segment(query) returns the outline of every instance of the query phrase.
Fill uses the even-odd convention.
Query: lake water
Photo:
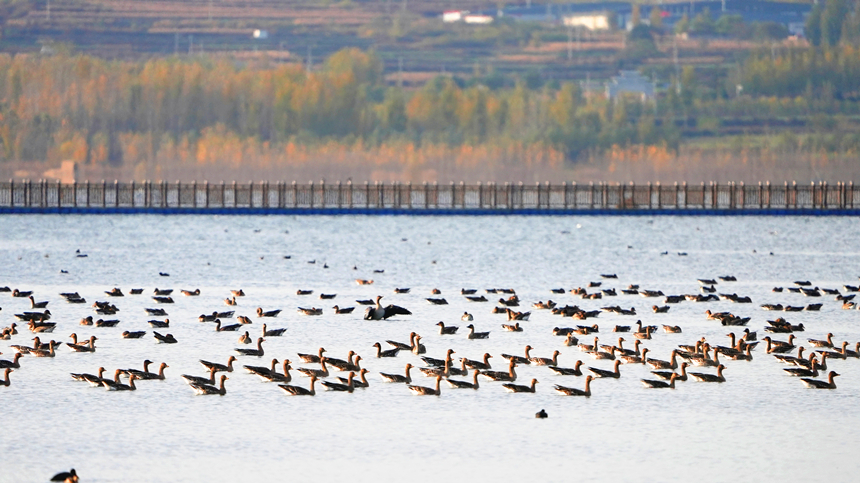
[[[473,360],[491,352],[495,369],[507,368],[500,353],[521,354],[526,343],[534,347],[532,355],[547,357],[560,349],[559,365],[611,368],[609,361],[596,361],[551,334],[552,327],[599,324],[601,343],[616,343],[611,327],[636,323],[681,325],[682,334],[658,334],[643,344],[654,358],[667,359],[673,347],[703,338],[727,346],[729,329],[704,316],[706,308],[753,318],[748,326],[762,337],[766,320],[781,316],[806,326],[798,341],[834,334],[834,341],[860,341],[860,310],[844,310],[832,295],[815,299],[770,289],[804,279],[824,289],[858,284],[860,223],[849,217],[510,217],[68,216],[0,216],[0,285],[32,291],[38,301],[47,300],[58,328],[44,337],[67,342],[69,334],[99,337],[94,354],[72,353],[63,345],[54,359],[24,357],[9,387],[0,387],[0,482],[42,481],[74,466],[84,482],[259,481],[394,481],[598,481],[627,479],[639,481],[760,481],[818,479],[853,481],[860,466],[855,430],[860,424],[860,359],[830,360],[827,365],[841,374],[833,391],[809,390],[760,347],[751,362],[726,360],[726,384],[678,383],[675,390],[645,390],[638,380],[649,375],[647,366],[621,366],[621,379],[595,380],[592,398],[565,397],[552,390],[553,383],[582,388],[585,377],[558,376],[544,367],[518,366],[519,384],[538,379],[536,394],[508,394],[499,383],[481,379],[481,390],[453,390],[443,383],[441,397],[415,397],[401,384],[383,384],[378,372],[401,373],[406,362],[424,366],[415,354],[403,353],[392,359],[376,359],[372,343],[407,339],[411,330],[421,334],[430,356],[442,358],[448,347]],[[284,336],[267,338],[264,357],[239,357],[239,364],[268,365],[273,357],[304,367],[295,353],[313,353],[321,346],[340,359],[351,349],[363,356],[371,387],[351,394],[319,391],[316,397],[288,397],[274,383],[264,383],[240,369],[228,375],[227,396],[195,396],[180,374],[207,375],[197,359],[224,362],[238,345],[236,332],[215,332],[213,324],[197,322],[198,314],[232,309],[222,302],[235,288],[246,292],[235,311],[254,320],[247,328],[256,338],[263,323],[288,329]],[[651,313],[650,306],[663,300],[626,295],[586,301],[569,293],[552,295],[549,289],[586,286],[604,273],[618,273],[618,280],[604,280],[602,288],[635,285],[671,294],[698,293],[698,279],[734,274],[739,281],[717,285],[720,292],[752,296],[753,304],[682,302],[664,314]],[[140,367],[146,358],[169,363],[166,381],[139,381],[135,392],[113,393],[71,380],[68,373]],[[489,303],[469,303],[459,292],[461,288],[514,288],[532,315],[520,334],[501,331],[506,316],[490,313],[500,295],[488,295]],[[605,313],[585,323],[531,308],[531,303],[548,299],[590,310],[610,305],[637,308],[637,317]],[[332,305],[348,306],[377,295],[414,313],[386,321],[364,321],[362,305],[351,315],[333,315]],[[80,326],[95,300],[114,302],[120,309],[117,329]],[[144,308],[158,306],[167,309],[176,345],[156,344]],[[29,300],[1,293],[0,328],[16,320],[13,315],[29,309]],[[760,310],[760,303],[805,304],[823,302],[821,312],[776,313]],[[10,344],[30,345],[32,335],[22,326],[20,334],[0,343],[1,359],[12,359]],[[487,340],[466,340],[462,312],[472,312],[476,329],[492,333]],[[155,287],[175,289],[173,305],[159,305],[150,298]],[[255,307],[284,310],[277,319],[257,319]],[[69,305],[58,294],[78,291],[89,303]],[[450,305],[434,306],[424,301],[438,287]],[[457,335],[440,336],[436,322],[461,326]],[[122,330],[148,330],[143,340],[121,339]],[[298,314],[298,307],[323,307],[321,318]],[[120,286],[127,296],[109,299],[103,291]],[[414,370],[415,384],[431,386],[433,381]],[[201,289],[200,297],[182,297],[179,289]],[[308,380],[294,371],[293,383],[307,387]],[[410,294],[393,294],[394,287],[411,287]],[[335,300],[319,300],[319,293],[337,293]],[[545,421],[533,417],[541,408],[550,415]],[[313,295],[297,296],[297,289],[313,289]],[[127,295],[135,287],[145,288],[144,295]],[[372,285],[356,285],[358,278],[375,280]]]

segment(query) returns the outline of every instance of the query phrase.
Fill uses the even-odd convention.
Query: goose
[[[427,377],[432,377],[440,375],[447,378],[450,374],[451,359],[446,359],[441,367],[435,366],[420,368],[418,369]]]
[[[797,361],[804,361],[803,357],[803,353],[806,347],[800,346],[798,349],[798,356],[782,355],[778,354],[774,355],[776,359],[785,364],[791,365],[795,365]]]
[[[554,390],[564,395],[569,396],[580,396],[589,397],[591,396],[590,383],[594,378],[590,375],[586,377],[584,389],[582,390],[574,388],[558,385],[554,385]]]
[[[158,341],[160,343],[164,343],[173,344],[178,342],[172,334],[169,334],[163,335],[157,332],[153,331],[154,336]]]
[[[215,385],[215,380],[216,368],[210,368],[210,375],[208,379],[203,377],[184,374],[180,376],[185,380],[187,384],[198,384]]]
[[[581,360],[577,360],[573,368],[562,368],[555,366],[549,366],[550,370],[560,375],[582,376],[581,365],[583,364]]]
[[[34,322],[38,320],[43,322],[51,319],[51,313],[49,309],[45,309],[44,312],[30,312],[26,311],[21,314],[15,314],[15,317],[20,320],[29,321]]]
[[[530,312],[516,312],[508,308],[503,312],[506,313],[508,321],[528,321],[530,316]]]
[[[812,358],[813,363],[811,364],[809,368],[802,367],[798,368],[787,368],[783,369],[788,375],[798,377],[818,377],[819,375],[818,365],[815,363],[816,359],[813,353]]]
[[[359,381],[353,380],[352,383],[355,388],[365,388],[369,387],[369,383],[364,375],[369,371],[363,368],[358,372]],[[349,378],[344,378],[339,376],[338,380],[345,384],[349,382]]]
[[[279,309],[269,311],[265,311],[260,307],[259,306],[256,310],[258,317],[277,317],[281,310]]]
[[[59,342],[51,341],[48,345],[48,349],[30,350],[28,353],[36,357],[48,357],[52,358],[55,357],[55,353],[54,349],[56,345],[59,345]]]
[[[157,297],[151,297],[158,303],[174,304],[174,300],[170,297],[163,297],[155,296]]]
[[[73,468],[68,472],[62,472],[55,475],[49,480],[53,482],[76,483],[79,481],[79,478],[74,468]]]
[[[239,290],[231,290],[231,294],[236,297],[245,296],[245,294],[243,290],[241,289],[237,289]]]
[[[368,307],[365,312],[364,320],[386,320],[396,315],[412,315],[411,311],[402,307],[391,304],[383,308],[380,303],[380,301],[384,296],[378,295],[375,300],[375,307]]]
[[[451,355],[455,353],[454,349],[449,349],[446,351],[446,355],[444,359],[439,359],[426,356],[422,356],[421,358],[428,366],[435,367],[441,367],[450,362],[451,360]]]
[[[248,331],[246,331],[243,335],[239,337],[238,342],[239,343],[244,344],[248,344],[252,343],[252,339]]]
[[[311,295],[313,292],[313,290],[308,290],[298,289],[297,291],[297,295],[301,296],[304,295]]]
[[[614,370],[612,371],[607,370],[593,367],[589,367],[589,371],[595,374],[597,378],[620,378],[621,375],[619,369],[621,362],[620,360],[615,360],[614,365]]]
[[[599,346],[598,344],[599,338],[595,336],[594,340],[594,344],[592,345],[584,344],[578,344],[578,348],[583,352],[593,352],[599,350]]]
[[[22,298],[26,298],[32,295],[33,291],[19,291],[17,288],[12,291],[12,296],[15,297]]]
[[[614,346],[609,348],[608,352],[598,351],[593,351],[588,353],[588,355],[597,360],[616,360],[615,353],[616,349]]]
[[[439,321],[436,325],[440,327],[439,331],[440,335],[452,335],[456,333],[459,328],[460,327],[454,326],[448,326],[446,327],[443,321]]]
[[[148,315],[153,316],[168,316],[167,312],[163,309],[158,308],[154,309],[150,308],[145,308],[144,310],[146,311]]]
[[[31,303],[31,308],[34,309],[42,309],[46,308],[49,302],[47,301],[40,302],[36,302],[33,296],[31,295],[28,297]]]
[[[97,375],[86,373],[70,373],[73,380],[83,382],[88,382],[91,386],[96,387],[101,386],[101,382],[103,379],[104,367],[99,367],[97,371]]]
[[[514,393],[536,393],[536,385],[539,381],[533,378],[531,381],[530,386],[518,385],[511,383],[502,384],[507,392]]]
[[[298,312],[304,315],[313,316],[319,316],[323,314],[323,310],[320,308],[312,307],[310,308],[298,307]]]
[[[468,295],[464,297],[470,302],[488,302],[488,299],[484,296],[483,295],[479,296],[468,296]]]
[[[725,382],[725,378],[721,372],[725,369],[725,365],[719,364],[717,367],[717,374],[715,375],[702,373],[692,372],[688,374],[699,381],[704,382]]]
[[[661,326],[663,327],[665,333],[681,333],[682,331],[681,327],[679,326],[672,326],[665,325]]]
[[[130,289],[130,294],[133,295],[139,295],[143,293],[143,289],[141,288],[134,288]]]
[[[523,331],[522,326],[521,328],[518,321],[514,325],[504,324],[501,325],[503,330],[505,331],[512,332],[521,332]]]
[[[111,320],[107,320],[99,319],[95,321],[95,326],[98,327],[116,327],[120,322],[121,321],[115,319]]]
[[[825,353],[834,358],[843,359],[847,359],[847,348],[848,342],[844,340],[840,349],[835,349],[835,351],[831,351],[817,350],[816,352],[824,354]]]
[[[338,383],[330,381],[323,381],[321,384],[331,391],[344,392],[352,393],[354,389],[354,381],[355,372],[350,372],[346,384]]]
[[[356,307],[347,307],[341,308],[337,305],[336,305],[332,307],[335,312],[335,314],[349,314],[353,312],[355,308]]]
[[[192,291],[186,290],[181,290],[182,295],[185,296],[199,296],[201,292],[199,288],[196,289]]]
[[[279,384],[279,387],[285,391],[287,395],[294,396],[315,396],[315,384],[317,377],[312,375],[310,380],[310,384],[308,389],[298,386],[289,385],[283,384]]]
[[[727,354],[726,357],[733,360],[737,360],[752,361],[752,356],[750,352],[753,346],[749,345],[745,345],[743,352],[735,354]]]
[[[576,346],[579,342],[578,338],[576,338],[574,334],[570,333],[571,334],[568,334],[563,342],[564,345],[569,347]]]
[[[532,364],[540,366],[557,366],[557,358],[561,351],[555,350],[551,358],[532,357],[529,359]]]
[[[473,378],[472,382],[455,380],[451,379],[445,379],[451,388],[460,389],[472,389],[476,390],[479,389],[478,376],[480,371],[476,368],[473,372]]]
[[[33,346],[31,347],[24,346],[18,345],[10,345],[10,347],[16,349],[19,353],[23,353],[25,354],[31,351],[35,350],[39,350],[47,346],[47,344],[43,344],[38,336],[37,336],[32,339],[33,341]]]
[[[390,357],[396,357],[398,353],[401,349],[398,347],[388,350],[383,351],[380,343],[378,342],[373,345],[377,350],[377,358]]]
[[[525,356],[518,356],[506,354],[502,354],[502,357],[518,364],[531,364],[530,357],[530,352],[533,348],[529,345],[526,345],[524,350]]]
[[[216,372],[233,372],[232,363],[238,359],[231,355],[228,359],[226,365],[207,361],[203,360],[198,360],[202,365],[208,369],[216,369]]]
[[[411,351],[414,345],[414,339],[417,334],[413,331],[410,335],[410,343],[408,344],[391,340],[385,341],[390,345],[401,350]]]
[[[860,342],[855,343],[855,350],[850,350],[846,349],[843,345],[843,354],[847,357],[856,358],[860,358]]]
[[[394,291],[394,293],[401,294],[405,294],[410,292],[411,288],[395,288]]]
[[[216,326],[215,327],[216,332],[229,331],[238,331],[241,326],[241,324],[233,324],[225,326],[222,326],[221,323],[220,318],[215,321]]]
[[[719,352],[716,347],[713,350],[714,355],[713,358],[709,358],[706,350],[703,358],[692,358],[690,362],[694,365],[702,367],[716,367],[720,365],[719,358]]]
[[[16,369],[20,368],[19,359],[24,355],[20,352],[17,352],[13,357],[13,361],[5,360],[0,360],[0,369],[5,368],[11,368]]]
[[[164,369],[170,367],[163,361],[159,366],[159,371],[156,373],[150,372],[145,369],[142,371],[129,371],[134,375],[140,380],[165,380]]]
[[[345,360],[334,358],[326,356],[326,363],[330,366],[335,368],[341,371],[357,371],[361,369],[358,366],[361,356],[356,356],[355,352],[350,350],[348,353],[348,358]],[[355,355],[355,362],[352,360]]]
[[[426,298],[425,300],[432,305],[448,305],[447,299],[443,298]]]
[[[319,297],[322,300],[327,300],[334,299],[336,296],[336,294],[329,294],[321,293]]]
[[[491,365],[489,361],[492,357],[489,353],[485,353],[483,357],[483,361],[479,361],[463,358],[460,360],[467,366],[474,369],[486,370],[491,369]]]
[[[120,384],[120,377],[122,373],[122,369],[115,370],[113,379],[103,378],[99,381],[99,386],[104,387],[108,390],[111,390],[111,387],[115,386]]]
[[[827,382],[808,378],[803,378],[801,379],[807,387],[815,389],[836,389],[836,385],[834,381],[835,377],[841,375],[833,371],[829,371],[828,378]]]
[[[650,340],[652,337],[651,338],[652,326],[648,326],[644,328],[644,332],[636,332],[633,334],[636,339],[646,340]]]
[[[651,371],[651,373],[663,380],[669,380],[674,375],[676,376],[676,380],[683,381],[687,381],[688,377],[686,371],[687,365],[686,361],[680,365],[680,374],[676,374],[675,372],[671,371]]]
[[[298,353],[299,358],[304,362],[311,363],[319,363],[323,357],[323,353],[327,351],[322,347],[320,347],[317,355],[311,354],[306,354]]]
[[[232,306],[237,306],[238,304],[234,295],[233,297],[225,298],[224,301],[225,305]]]
[[[405,367],[405,375],[394,374],[380,373],[381,378],[386,382],[393,383],[411,383],[410,369],[413,367],[410,363],[407,363]]]
[[[11,368],[5,368],[4,373],[4,379],[0,380],[0,386],[4,386],[9,387],[10,385],[10,381],[9,374],[14,370]]]
[[[357,303],[360,305],[375,305],[375,304],[374,300],[370,299],[356,299],[356,303]]]
[[[96,336],[91,336],[86,343],[78,344],[75,337],[73,337],[74,343],[65,343],[73,352],[95,352],[95,341],[98,340]]]
[[[436,378],[436,383],[435,388],[436,389],[422,386],[407,385],[408,389],[415,395],[430,396],[441,396],[440,383],[442,376],[438,375]]]
[[[833,344],[832,339],[833,335],[832,333],[828,333],[825,340],[807,339],[810,344],[815,347],[832,348]]]
[[[248,365],[243,365],[243,368],[252,374],[258,375],[263,374],[267,374],[271,373],[276,372],[276,367],[279,362],[277,358],[273,358],[271,362],[271,367]]]
[[[676,359],[677,354],[677,350],[672,350],[671,357],[670,361],[667,361],[655,359],[646,359],[646,363],[654,369],[675,369],[678,367]]]
[[[110,391],[135,391],[136,389],[134,382],[137,377],[134,373],[129,376],[129,384],[123,384],[115,380],[115,384],[106,384],[105,381],[102,381],[103,386]]]
[[[482,371],[481,374],[491,380],[498,381],[503,381],[512,382],[516,380],[517,376],[515,372],[516,361],[510,359],[509,366],[509,372],[495,371]]]
[[[662,381],[641,379],[641,381],[646,388],[656,388],[654,389],[664,388],[675,389],[675,381],[679,375],[673,373],[670,377],[669,383]]]
[[[620,356],[621,361],[626,364],[645,364],[646,362],[647,354],[650,349],[646,348],[641,351],[641,354],[637,355],[636,354]]]
[[[237,352],[241,355],[248,356],[254,356],[261,357],[264,355],[264,351],[262,347],[262,343],[266,340],[262,337],[257,338],[257,348],[255,349],[237,348],[233,350]]]
[[[473,324],[469,324],[467,327],[470,331],[468,335],[467,334],[467,339],[471,340],[480,339],[485,339],[489,338],[490,332],[475,332],[475,328]]]
[[[226,390],[224,385],[226,380],[228,380],[228,376],[222,374],[220,378],[220,384],[218,388],[212,385],[192,383],[188,384],[195,392],[198,395],[220,395],[222,396],[226,394]]]
[[[461,317],[462,322],[463,321],[473,321],[474,319],[473,315],[465,311]]]
[[[421,336],[416,334],[412,340],[412,344],[411,351],[413,354],[418,355],[426,353],[426,346],[425,346],[419,342],[422,338]]]
[[[651,310],[655,313],[666,313],[669,311],[670,307],[669,305],[661,306],[653,305]]]
[[[767,347],[766,351],[768,354],[775,353],[785,353],[789,352],[795,348],[793,342],[795,338],[794,334],[790,334],[787,342],[781,341],[772,340],[769,335],[762,339],[767,343]]]
[[[164,321],[152,320],[151,320],[147,322],[151,327],[156,328],[169,328],[169,319],[165,319]],[[220,320],[216,321],[220,324]]]
[[[301,368],[297,368],[298,372],[302,373],[304,377],[315,377],[321,379],[329,376],[329,372],[326,363],[326,357],[322,357],[320,360],[321,369]]]
[[[161,289],[155,288],[153,293],[157,296],[168,296],[172,294],[173,290],[174,289]]]

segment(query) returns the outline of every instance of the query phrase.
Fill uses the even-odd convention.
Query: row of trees
[[[336,53],[319,69],[310,73],[295,65],[238,66],[230,60],[201,57],[186,61],[170,58],[141,62],[108,61],[86,56],[0,56],[0,160],[71,160],[116,165],[153,160],[165,161],[165,156],[207,163],[225,160],[234,163],[241,153],[288,153],[298,145],[305,149],[336,144],[386,152],[397,152],[396,146],[483,146],[501,150],[509,146],[542,146],[573,159],[582,154],[607,151],[616,146],[659,146],[672,151],[680,145],[682,129],[707,121],[718,128],[722,119],[777,117],[832,117],[833,113],[860,114],[860,49],[847,44],[838,48],[771,51],[751,54],[737,71],[717,70],[703,75],[691,66],[665,76],[663,93],[657,101],[626,97],[608,100],[599,92],[584,92],[575,82],[533,87],[521,81],[512,88],[493,89],[481,84],[467,85],[449,77],[438,77],[414,92],[385,85],[381,62],[373,53],[350,49]]]

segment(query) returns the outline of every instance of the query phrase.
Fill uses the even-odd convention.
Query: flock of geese
[[[806,329],[781,317],[768,321],[761,339],[746,326],[751,319],[727,312],[703,311],[703,317],[742,333],[728,332],[726,343],[700,338],[679,344],[661,360],[646,345],[661,332],[683,338],[683,327],[643,325],[640,319],[630,325],[599,326],[592,319],[606,312],[635,317],[638,308],[607,304],[596,311],[546,300],[531,303],[532,310],[545,310],[565,321],[552,329],[561,349],[536,357],[530,344],[519,353],[484,354],[479,358],[456,357],[454,348],[429,357],[424,335],[411,331],[408,341],[387,340],[375,343],[365,356],[371,359],[407,358],[402,373],[378,372],[378,379],[388,384],[402,384],[415,396],[441,396],[443,381],[449,388],[478,390],[490,381],[511,393],[536,393],[540,382],[535,376],[523,384],[516,371],[523,366],[540,366],[553,381],[568,380],[585,375],[583,384],[558,383],[551,386],[560,395],[591,397],[593,380],[622,378],[622,365],[648,367],[651,375],[640,381],[648,389],[671,389],[690,379],[705,383],[725,383],[728,361],[749,362],[761,352],[784,365],[784,375],[798,378],[806,386],[816,389],[836,389],[835,378],[840,374],[826,366],[851,358],[860,358],[860,342],[834,341],[832,332],[820,339],[808,338],[805,345],[797,334]],[[320,346],[284,359],[273,358],[268,366],[252,363],[266,357],[266,339],[285,336],[288,327],[272,328],[262,322],[258,337],[245,330],[254,320],[241,314],[233,320],[236,309],[203,313],[196,319],[219,332],[241,333],[234,353],[215,361],[200,359],[201,373],[180,375],[194,393],[201,395],[227,395],[227,382],[240,368],[266,382],[273,382],[287,396],[316,396],[316,382],[329,391],[352,393],[369,387],[367,360],[352,349],[340,359]],[[120,344],[117,337],[91,335],[82,339],[72,332],[69,342],[47,340],[61,324],[63,332],[72,330],[69,322],[56,322],[46,301],[37,301],[31,291],[0,287],[14,299],[29,300],[30,309],[0,317],[14,320],[0,332],[0,339],[16,341],[7,347],[15,351],[10,359],[0,359],[1,386],[13,386],[10,374],[19,370],[23,376],[32,359],[57,357],[63,344],[73,353],[96,353],[100,343]],[[603,287],[605,280],[617,279],[616,274],[603,274],[601,281],[573,289],[551,288],[554,297],[570,294],[585,300],[632,296],[660,301],[650,306],[654,313],[669,313],[674,304],[725,301],[741,304],[753,303],[751,299],[722,289],[737,280],[731,276],[699,280],[699,294],[668,295],[634,285],[621,289]],[[93,373],[71,373],[72,380],[117,392],[137,391],[143,381],[165,380],[169,363],[145,360],[141,368],[94,368]],[[121,298],[145,295],[142,289],[104,291],[105,299],[90,304],[95,314],[81,319],[79,326],[118,331]],[[519,312],[523,303],[513,289],[485,289],[486,295],[502,295],[490,312],[506,319],[500,329],[506,333],[528,330],[531,311]],[[792,292],[819,300],[832,295],[843,310],[854,308],[852,300],[860,288],[846,284],[841,289],[821,289],[806,281],[797,281],[788,287],[774,287],[773,293]],[[145,308],[152,329],[169,330],[172,323],[165,307],[174,303],[172,288],[152,290],[153,308]],[[374,321],[393,319],[408,321],[413,312],[396,304],[382,305],[382,294],[372,299],[355,301],[367,306],[363,319]],[[469,340],[490,338],[490,332],[476,332],[474,315],[467,311],[460,317],[468,333],[452,323],[438,322],[438,343],[462,333]],[[587,365],[580,359],[571,367],[561,367],[559,357],[568,347],[611,368]],[[768,303],[759,306],[765,311],[820,311],[823,303],[796,306]],[[257,319],[276,321],[282,309],[255,309]],[[469,304],[490,301],[473,289],[459,291]],[[232,290],[224,302],[231,307],[241,307],[244,290]],[[151,331],[158,344],[182,344],[172,334]],[[87,304],[86,299],[76,292],[59,294],[68,304]],[[122,330],[122,339],[145,338],[147,330]],[[449,305],[436,288],[426,300],[433,305]],[[321,316],[325,309],[316,307],[297,307],[301,315]],[[355,308],[334,306],[332,315],[350,314]],[[183,297],[199,297],[200,289],[179,291]],[[610,332],[614,343],[601,345],[601,335]],[[431,384],[420,384],[412,375],[418,374],[430,379]],[[336,294],[321,294],[320,300],[332,300]],[[409,288],[397,288],[394,293],[409,293]],[[313,290],[299,290],[298,295],[311,295]],[[308,383],[300,383],[293,376],[308,378]],[[358,280],[359,285],[369,285],[368,280]],[[688,370],[703,367],[707,372]]]

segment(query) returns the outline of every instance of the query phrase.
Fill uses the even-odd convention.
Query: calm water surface
[[[858,284],[860,225],[853,218],[585,217],[420,217],[0,216],[0,285],[35,291],[36,300],[47,300],[59,328],[47,337],[66,342],[70,333],[99,337],[95,354],[70,353],[64,345],[53,360],[25,357],[9,388],[0,388],[0,482],[45,481],[56,472],[75,466],[85,482],[373,480],[451,481],[600,481],[626,479],[641,481],[757,481],[822,479],[853,482],[860,467],[856,429],[860,423],[860,360],[827,361],[840,374],[837,391],[810,391],[759,347],[752,362],[728,361],[725,384],[679,383],[676,390],[645,390],[639,382],[649,368],[622,366],[622,379],[594,381],[591,399],[564,397],[552,391],[553,383],[582,388],[584,377],[561,377],[542,367],[518,367],[519,383],[538,378],[536,394],[507,394],[498,383],[483,381],[480,391],[443,389],[441,397],[414,397],[403,385],[381,383],[378,372],[401,373],[406,362],[424,365],[409,352],[392,359],[375,359],[372,343],[389,339],[405,341],[412,330],[422,334],[430,356],[441,358],[448,347],[473,360],[490,351],[495,370],[504,368],[501,352],[519,354],[528,343],[539,357],[560,349],[559,365],[611,368],[607,361],[595,361],[551,334],[551,328],[578,323],[535,309],[522,334],[500,331],[506,317],[490,313],[494,303],[470,303],[459,294],[460,288],[514,287],[529,311],[531,302],[550,299],[589,310],[610,305],[637,308],[637,318],[603,312],[597,319],[602,344],[618,340],[609,327],[636,323],[681,325],[683,334],[658,334],[644,344],[655,358],[667,359],[672,348],[702,338],[727,346],[729,329],[703,316],[706,309],[753,317],[749,327],[762,333],[765,321],[781,315],[807,327],[800,340],[834,334],[834,340],[860,341],[860,310],[845,310],[830,296],[814,299],[770,290],[802,279],[827,289]],[[240,364],[268,365],[272,357],[292,359],[298,368],[297,352],[314,352],[323,345],[332,357],[344,358],[350,348],[363,355],[371,387],[351,394],[320,391],[315,398],[286,397],[280,389],[240,370],[229,374],[226,397],[196,397],[179,374],[206,375],[198,359],[224,362],[237,345],[237,332],[214,332],[214,325],[197,322],[198,314],[227,309],[222,300],[239,287],[246,292],[235,312],[255,320],[248,328],[256,337],[264,320],[270,328],[288,327],[285,337],[266,339],[264,358],[239,357]],[[739,282],[719,284],[720,291],[752,296],[754,304],[683,302],[664,314],[651,313],[650,306],[663,300],[623,295],[596,300],[549,293],[551,288],[585,286],[603,273],[617,273],[620,279],[604,281],[604,286],[623,288],[632,283],[671,294],[698,293],[697,278],[734,274]],[[140,381],[136,393],[112,393],[72,381],[67,373],[140,367],[144,359],[169,363],[166,381]],[[155,344],[144,308],[158,306],[150,297],[154,287],[176,289],[174,305],[165,305],[178,345]],[[361,305],[352,315],[332,315],[331,305],[349,306],[378,294],[413,311],[413,315],[380,322],[363,321]],[[117,329],[79,326],[95,300],[112,300],[121,310]],[[490,339],[470,341],[464,335],[439,336],[437,321],[463,326],[459,316],[468,309],[479,331],[492,331]],[[0,328],[15,321],[13,314],[29,310],[29,301],[0,294]],[[760,310],[759,303],[825,303],[821,311],[782,314]],[[11,344],[30,345],[27,329],[9,341],[0,341],[1,358],[12,358]],[[146,288],[144,295],[110,299],[103,292],[112,288]],[[253,314],[256,307],[284,309],[279,318],[260,320]],[[67,305],[58,293],[76,291],[88,300],[86,305]],[[437,287],[451,304],[436,307],[423,300]],[[301,316],[296,307],[324,307],[323,317]],[[148,330],[143,340],[122,340],[122,330]],[[200,297],[182,297],[178,289],[201,289]],[[532,417],[542,407],[551,415],[546,421]],[[432,385],[430,379],[414,373],[417,385]],[[334,301],[317,299],[320,292],[338,294]],[[411,294],[393,294],[394,287],[412,287]],[[357,286],[356,278],[374,279],[374,285]],[[312,296],[296,296],[296,289],[314,289]],[[308,380],[294,374],[293,384],[307,386]]]

